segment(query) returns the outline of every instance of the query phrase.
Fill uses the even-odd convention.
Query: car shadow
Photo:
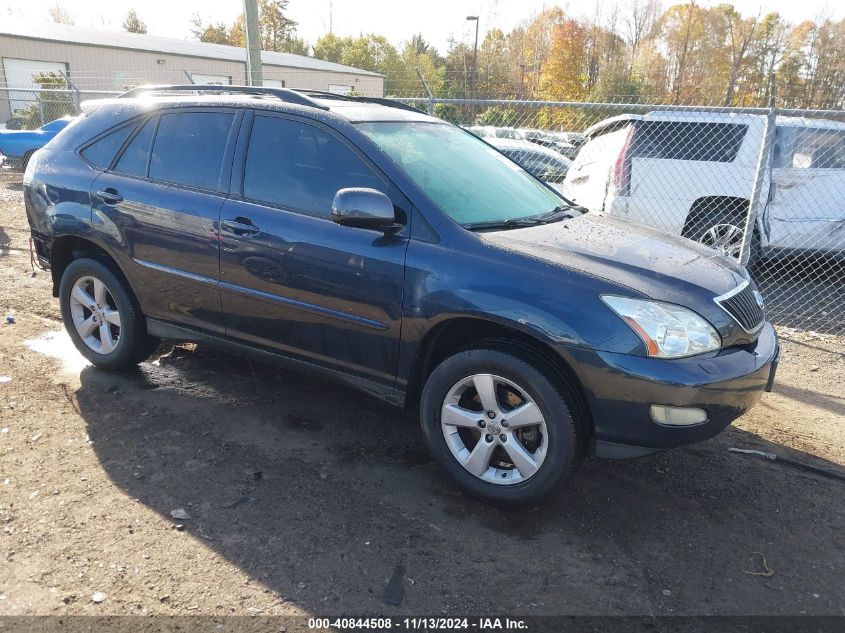
[[[587,459],[578,473],[544,503],[509,512],[479,503],[460,493],[422,450],[418,426],[390,407],[349,389],[202,347],[175,346],[157,361],[120,375],[84,368],[75,397],[98,460],[116,486],[168,520],[184,524],[185,532],[285,600],[315,614],[419,613],[621,614],[838,613],[845,597],[840,575],[845,556],[841,528],[844,522],[843,483],[728,450],[729,446],[760,450],[834,470],[841,467],[732,428],[710,442],[631,462]],[[187,508],[192,519],[177,522],[169,517],[174,508]],[[178,547],[163,537],[158,547]]]

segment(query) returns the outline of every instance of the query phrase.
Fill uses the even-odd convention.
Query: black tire
[[[496,505],[510,507],[532,503],[546,496],[573,473],[580,460],[584,444],[583,425],[577,424],[569,411],[577,409],[568,403],[563,390],[552,378],[556,373],[529,355],[492,344],[462,350],[444,360],[430,374],[423,390],[420,407],[422,432],[425,444],[433,459],[439,463],[466,493],[480,500]],[[440,419],[443,402],[452,387],[467,377],[477,374],[493,374],[511,381],[521,387],[538,406],[546,422],[548,446],[545,459],[534,475],[524,481],[508,485],[492,484],[470,473],[452,454],[443,435]]]
[[[80,353],[93,364],[100,368],[110,370],[122,370],[138,364],[148,358],[154,352],[160,341],[146,333],[146,322],[134,295],[122,277],[109,266],[102,262],[91,258],[80,258],[71,262],[63,273],[60,285],[59,298],[63,320],[67,331]],[[120,316],[120,326],[118,339],[114,350],[106,354],[96,352],[85,343],[74,325],[70,302],[70,295],[76,282],[82,278],[88,276],[97,278],[105,284]]]

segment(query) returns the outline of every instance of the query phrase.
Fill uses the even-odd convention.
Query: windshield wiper
[[[530,216],[534,219],[538,221],[538,223],[548,223],[576,217],[570,212],[573,210],[580,210],[579,208],[568,205],[561,205],[556,207],[550,211],[536,216]]]
[[[535,226],[544,223],[533,216],[519,218],[513,218],[505,220],[490,221],[482,222],[468,223],[461,225],[466,229],[470,230],[487,229],[516,228]]]
[[[546,224],[576,217],[573,211],[579,213],[587,213],[587,208],[574,205],[560,205],[548,212],[532,216],[495,221],[471,223],[461,225],[468,230],[520,228],[535,226],[542,224]]]

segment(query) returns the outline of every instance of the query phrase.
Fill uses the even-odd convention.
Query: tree
[[[53,22],[61,24],[73,25],[75,21],[71,14],[65,8],[58,4],[56,4],[49,9],[49,15]]]
[[[660,19],[660,35],[667,52],[671,99],[672,104],[678,104],[684,96],[690,61],[694,57],[696,45],[700,40],[703,30],[701,15],[701,9],[692,1],[685,5],[676,5],[669,8]]]
[[[344,51],[348,44],[351,38],[342,38],[330,32],[320,37],[316,42],[313,48],[313,57],[335,63],[341,63]]]
[[[732,5],[721,5],[716,9],[721,12],[727,22],[729,38],[728,42],[731,62],[724,102],[724,106],[732,106],[734,99],[734,94],[741,67],[745,63],[747,54],[755,35],[755,31],[759,17],[743,19]]]
[[[628,16],[625,21],[627,30],[626,35],[627,43],[630,49],[630,67],[632,72],[635,59],[642,43],[651,36],[660,12],[658,0],[630,0]]]
[[[296,37],[296,22],[285,15],[289,0],[259,0],[259,32],[262,50],[278,52],[289,52],[303,55],[308,53],[308,45],[304,40]],[[191,19],[193,36],[201,41],[243,47],[246,40],[244,14],[240,15],[230,27],[222,22],[206,24],[200,15],[195,13]]]
[[[499,106],[491,106],[478,115],[475,122],[476,125],[503,127],[514,127],[518,122],[518,116],[516,110]]]
[[[69,92],[51,92],[49,93],[37,93],[34,102],[25,108],[16,110],[15,114],[24,119],[23,129],[35,129],[52,120],[76,113],[74,102]],[[65,78],[57,73],[49,72],[34,74],[32,80],[42,89],[64,90],[68,88]]]
[[[573,19],[566,19],[562,24],[556,27],[547,61],[542,65],[540,77],[540,93],[544,99],[563,101],[574,101],[583,98],[586,93],[587,63],[587,27]]]
[[[261,36],[263,50],[276,51],[284,51],[286,44],[295,38],[297,23],[284,14],[288,7],[289,0],[259,0],[259,29]]]
[[[147,34],[147,26],[138,16],[134,9],[130,9],[123,21],[122,26],[125,31],[132,33]]]
[[[229,28],[222,22],[205,24],[203,20],[199,14],[194,14],[191,20],[193,27],[191,31],[194,37],[203,42],[232,45],[229,35]]]

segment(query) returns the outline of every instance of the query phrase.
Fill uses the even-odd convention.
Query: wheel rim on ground
[[[441,409],[441,425],[443,436],[452,455],[462,467],[476,477],[492,484],[511,485],[525,481],[535,475],[545,460],[548,447],[548,434],[545,418],[537,405],[524,389],[506,378],[489,374],[475,374],[460,380],[447,393]]]
[[[711,227],[699,238],[699,242],[709,247],[723,255],[739,259],[741,254],[744,230],[740,227],[727,223],[720,223]]]
[[[113,296],[103,281],[93,276],[85,276],[78,279],[74,284],[69,297],[70,311],[74,326],[84,344],[93,351],[103,355],[112,353],[117,347],[120,335],[121,325],[120,315]]]

